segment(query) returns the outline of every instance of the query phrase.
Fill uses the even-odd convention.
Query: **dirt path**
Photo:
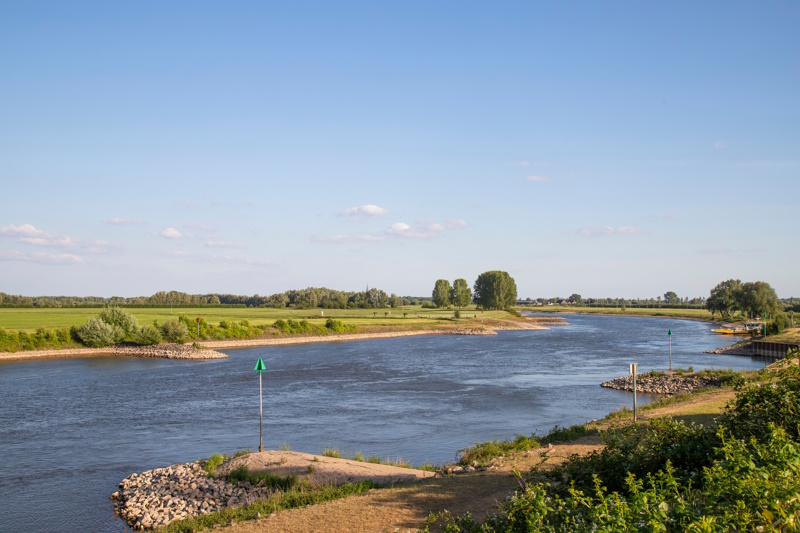
[[[314,506],[289,510],[254,521],[242,522],[219,530],[234,533],[319,532],[339,533],[415,531],[423,527],[428,516],[446,509],[459,516],[469,512],[480,521],[496,510],[499,503],[518,489],[519,485],[513,473],[515,467],[524,473],[537,464],[546,469],[560,463],[572,454],[584,454],[599,447],[599,439],[591,437],[574,442],[527,452],[501,461],[498,469],[439,478],[428,478],[418,482],[387,489],[372,490],[365,494]]]
[[[391,489],[373,490],[365,494],[314,506],[286,511],[255,521],[241,523],[219,529],[229,533],[269,533],[302,531],[339,533],[362,532],[397,532],[416,531],[423,527],[429,514],[449,510],[456,516],[468,512],[481,521],[520,486],[512,471],[528,472],[533,466],[548,469],[560,464],[573,454],[584,455],[603,447],[598,436],[582,438],[572,442],[545,447],[510,456],[500,461],[497,469],[442,478],[432,478]],[[670,416],[688,422],[711,423],[735,394],[729,387],[706,391],[686,401],[643,412],[642,419]],[[631,418],[602,423],[605,428],[630,423]]]

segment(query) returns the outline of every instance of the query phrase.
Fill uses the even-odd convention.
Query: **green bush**
[[[108,307],[100,313],[99,318],[104,322],[112,326],[116,326],[122,330],[125,338],[133,337],[139,329],[138,323],[135,317],[122,308],[116,307]]]
[[[327,318],[325,325],[325,328],[334,332],[340,333],[349,332],[353,332],[357,331],[356,326],[352,325],[346,325],[340,320],[331,318]]]
[[[158,329],[151,325],[145,325],[138,330],[134,336],[134,341],[140,345],[154,345],[159,344],[162,340],[162,335]]]
[[[188,332],[186,325],[182,321],[171,319],[164,322],[161,326],[161,335],[166,342],[181,344],[185,342]]]
[[[83,344],[90,347],[102,347],[116,344],[122,341],[125,335],[123,330],[117,326],[110,325],[102,320],[98,317],[90,317],[87,321],[78,331],[78,336]]]
[[[480,524],[470,516],[456,517],[446,512],[430,517],[427,530],[436,525],[449,533],[546,531],[550,532],[585,531],[746,531],[759,532],[798,531],[800,522],[800,421],[800,369],[794,366],[779,372],[775,382],[738,384],[736,398],[720,421],[716,431],[664,419],[611,431],[603,435],[607,447],[586,457],[572,456],[561,468],[542,474],[549,483],[523,483],[523,488],[495,515]]]

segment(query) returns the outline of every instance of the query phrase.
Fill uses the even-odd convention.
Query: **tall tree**
[[[515,305],[517,300],[517,288],[514,280],[507,272],[494,270],[485,272],[479,275],[475,282],[473,289],[473,301],[479,306],[485,309],[503,309]]]
[[[466,307],[471,303],[472,292],[468,285],[467,280],[460,278],[453,281],[452,296],[453,305],[457,307]]]
[[[438,307],[447,307],[451,302],[452,293],[449,281],[444,279],[440,279],[436,281],[435,286],[432,292],[433,303]]]
[[[759,317],[765,314],[768,316],[774,316],[779,309],[779,303],[777,295],[774,289],[766,282],[757,281],[744,283],[741,288],[740,295],[740,309],[744,314],[751,313],[755,317]]]
[[[741,280],[735,279],[729,279],[718,284],[710,291],[710,295],[706,302],[707,309],[712,312],[712,316],[718,312],[725,318],[732,316],[740,308],[741,298],[742,284]]]
[[[680,297],[673,291],[669,291],[664,294],[664,300],[666,304],[671,305],[677,305],[681,303]]]
[[[580,294],[574,293],[569,298],[577,304],[582,304],[582,298]]]

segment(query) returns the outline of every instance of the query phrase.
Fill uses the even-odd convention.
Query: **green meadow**
[[[571,313],[594,314],[640,316],[669,317],[694,319],[703,320],[712,320],[711,312],[706,309],[659,308],[638,308],[626,307],[624,310],[619,307],[591,307],[567,305],[567,306],[554,305],[552,306],[521,306],[517,308],[521,311],[528,311],[536,313]]]
[[[278,319],[308,320],[313,324],[324,324],[327,318],[337,318],[345,324],[360,327],[401,327],[405,329],[421,329],[438,324],[453,317],[453,311],[444,309],[424,309],[420,306],[406,306],[394,308],[372,309],[294,309],[222,307],[126,308],[129,313],[134,315],[140,324],[150,324],[155,320],[161,323],[168,319],[183,316],[194,318],[199,317],[212,324],[224,321],[238,321],[246,320],[253,326],[270,326]],[[50,329],[83,325],[91,317],[99,315],[101,308],[0,308],[0,328],[23,331],[31,333],[42,327]],[[482,314],[474,307],[460,308],[462,321],[468,318],[479,323],[482,315],[485,319],[500,319],[510,317],[509,313],[502,311],[486,311]]]

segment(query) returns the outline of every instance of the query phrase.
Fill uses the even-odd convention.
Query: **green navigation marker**
[[[672,332],[671,334],[671,329],[668,330],[669,346],[669,371],[671,374],[671,338]]]
[[[263,452],[263,411],[262,388],[262,371],[266,370],[266,367],[261,357],[260,356],[254,369],[259,372],[259,392],[260,414],[260,427],[259,452]]]

